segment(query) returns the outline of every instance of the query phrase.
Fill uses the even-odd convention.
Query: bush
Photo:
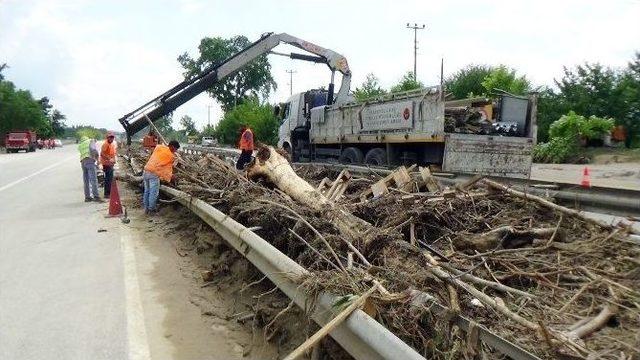
[[[600,118],[593,116],[586,118],[571,111],[551,124],[549,130],[550,142],[538,144],[534,147],[533,156],[535,162],[556,163],[573,162],[577,160],[580,154],[580,140],[597,140],[601,139],[613,129],[614,123],[613,119]]]
[[[255,141],[273,145],[277,144],[278,136],[279,122],[273,113],[273,107],[268,104],[260,104],[256,99],[252,99],[237,106],[233,109],[225,113],[222,119],[215,129],[215,136],[220,143],[230,145],[236,145],[239,140],[241,126],[246,123],[253,131]]]
[[[576,160],[579,154],[579,143],[577,139],[565,137],[556,137],[545,143],[541,143],[536,145],[533,150],[533,158],[534,162],[549,163],[561,163],[572,162]]]
[[[550,125],[549,134],[551,139],[560,137],[565,138],[572,138],[579,139],[583,138],[589,140],[601,139],[605,135],[609,133],[613,129],[614,125],[613,119],[600,118],[593,116],[586,118],[584,116],[578,115],[575,112],[571,111],[566,115],[564,115],[559,119]]]

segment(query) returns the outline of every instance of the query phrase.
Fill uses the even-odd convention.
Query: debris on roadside
[[[326,291],[342,296],[366,293],[372,278],[383,285],[384,291],[370,296],[376,318],[398,336],[424,355],[436,358],[461,358],[482,355],[495,358],[498,352],[485,345],[479,346],[462,330],[448,321],[453,316],[462,316],[541,358],[613,358],[637,356],[637,334],[640,330],[640,277],[635,259],[640,258],[640,247],[624,241],[627,230],[587,219],[578,212],[512,189],[499,183],[478,176],[454,188],[443,188],[426,168],[400,167],[387,176],[354,177],[349,173],[308,168],[295,171],[271,148],[262,146],[248,171],[249,179],[215,156],[183,155],[177,188],[209,203],[247,227],[261,227],[261,236],[313,274],[301,283],[309,292]],[[437,316],[431,306],[434,301],[451,311],[450,317]]]

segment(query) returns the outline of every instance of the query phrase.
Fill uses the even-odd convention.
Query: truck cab
[[[25,152],[35,152],[38,145],[37,142],[36,134],[34,131],[26,130],[15,130],[7,133],[5,137],[5,144],[7,153],[13,152],[17,152],[21,150],[25,150]]]
[[[328,92],[323,89],[315,89],[300,93],[294,94],[284,103],[282,103],[276,107],[275,112],[277,117],[280,121],[278,147],[283,148],[291,154],[294,161],[299,161],[301,157],[306,158],[310,157],[309,147],[309,134],[311,114],[311,109],[317,107],[326,105]]]

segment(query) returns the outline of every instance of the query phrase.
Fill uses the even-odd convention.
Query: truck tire
[[[362,164],[364,156],[361,150],[357,148],[353,147],[348,147],[343,150],[340,156],[340,162],[344,164]]]
[[[378,166],[387,166],[387,154],[385,149],[379,148],[373,148],[367,152],[365,159],[365,164],[369,165]]]

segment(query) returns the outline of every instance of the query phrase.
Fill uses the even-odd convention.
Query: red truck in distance
[[[21,150],[25,150],[25,152],[35,152],[37,147],[37,140],[35,131],[25,130],[16,130],[7,133],[5,137],[5,144],[7,153],[13,152],[17,152]]]

